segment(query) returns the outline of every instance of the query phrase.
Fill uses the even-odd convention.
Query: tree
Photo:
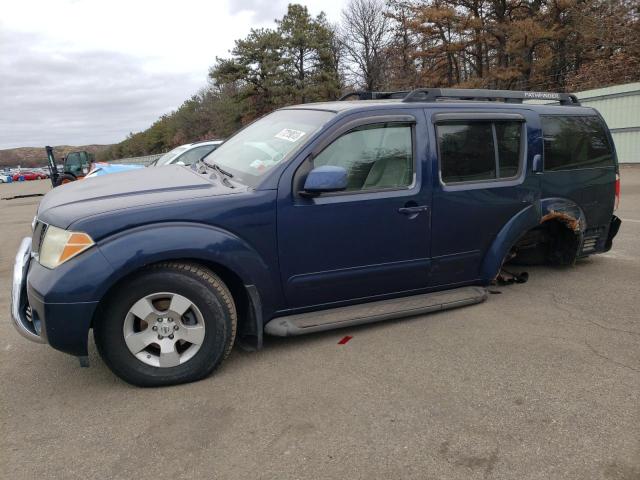
[[[461,55],[465,47],[462,31],[465,24],[464,13],[457,9],[450,2],[443,0],[435,0],[435,1],[419,5],[414,8],[412,20],[410,24],[418,39],[419,48],[415,55],[421,62],[420,74],[421,84],[429,86],[452,86],[468,80],[464,74],[465,70]]]
[[[294,101],[304,103],[310,100],[315,101],[336,95],[339,85],[339,73],[332,48],[332,32],[323,12],[314,18],[309,15],[307,7],[296,4],[289,4],[287,14],[280,20],[275,20],[282,40],[282,56],[291,86],[295,89]]]
[[[576,23],[581,25],[579,46],[589,46],[589,48],[579,48],[574,61],[574,68],[566,73],[566,84],[568,89],[575,90],[581,88],[596,88],[600,86],[633,82],[640,80],[640,4],[627,0],[596,0],[576,11]]]
[[[385,75],[388,62],[387,48],[390,44],[391,28],[391,20],[385,13],[385,7],[381,0],[351,0],[342,12],[342,23],[340,31],[340,40],[345,52],[346,68],[352,75],[355,83],[367,90],[380,90],[384,85],[386,80]]]
[[[236,41],[235,47],[232,51],[233,59],[217,59],[217,63],[210,71],[210,77],[219,88],[231,84],[237,89],[239,101],[245,102],[246,110],[250,119],[260,116],[284,104],[283,95],[286,91],[289,78],[285,69],[286,61],[283,57],[283,43],[280,34],[276,31],[268,29],[252,29],[245,39]]]
[[[230,59],[217,59],[217,63],[210,71],[210,77],[217,88],[230,87],[238,101],[244,104],[244,120],[250,120],[283,105],[334,98],[338,95],[340,86],[339,69],[333,46],[333,33],[323,13],[313,18],[304,6],[292,4],[283,18],[276,21],[277,30],[266,29],[254,30],[243,40],[237,40]]]
[[[640,4],[635,0],[351,0],[343,10],[341,25],[331,26],[323,14],[312,17],[305,6],[291,4],[273,29],[253,29],[246,38],[237,40],[229,58],[217,58],[209,74],[209,85],[186,101],[175,111],[164,115],[143,132],[132,133],[122,142],[100,154],[103,159],[163,152],[182,143],[201,139],[227,137],[245,123],[276,108],[294,103],[336,99],[345,83],[370,90],[407,89],[415,87],[463,87],[572,91],[640,80]]]
[[[415,6],[411,0],[389,0],[386,14],[391,21],[391,40],[387,48],[388,66],[388,83],[391,90],[418,87],[416,61],[416,36],[411,28],[411,22]]]

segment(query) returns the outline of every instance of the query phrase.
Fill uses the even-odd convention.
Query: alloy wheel
[[[137,359],[148,365],[163,368],[174,367],[189,361],[199,350],[204,340],[205,334],[205,325],[203,317],[197,306],[187,298],[179,294],[168,292],[159,292],[145,296],[133,304],[126,315],[123,327],[123,335],[128,349]]]

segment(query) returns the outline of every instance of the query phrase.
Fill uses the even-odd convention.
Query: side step
[[[488,295],[486,289],[482,287],[472,286],[406,297],[379,301],[363,304],[274,318],[265,325],[265,333],[276,336],[292,336],[358,325],[396,318],[411,316],[474,304],[484,301]]]

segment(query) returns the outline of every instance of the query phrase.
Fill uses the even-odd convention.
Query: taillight
[[[615,195],[614,210],[618,209],[620,198],[621,188],[620,177],[619,173],[616,174],[615,189]]]

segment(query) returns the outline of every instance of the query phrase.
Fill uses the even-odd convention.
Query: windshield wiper
[[[194,164],[195,169],[200,173],[205,173],[207,169],[212,169],[216,171],[220,174],[220,181],[227,186],[231,188],[236,188],[236,186],[228,179],[233,178],[233,174],[224,170],[216,164],[206,162],[202,159]],[[209,178],[216,178],[218,177],[215,173],[211,173]]]
[[[223,169],[218,165],[214,163],[210,164],[206,164],[212,167],[219,172],[229,178],[233,178],[234,176],[233,174]]]
[[[234,176],[233,174],[225,170],[215,163],[210,163],[208,162],[203,158],[197,163],[201,163],[210,168],[212,168],[228,178],[233,178]]]

